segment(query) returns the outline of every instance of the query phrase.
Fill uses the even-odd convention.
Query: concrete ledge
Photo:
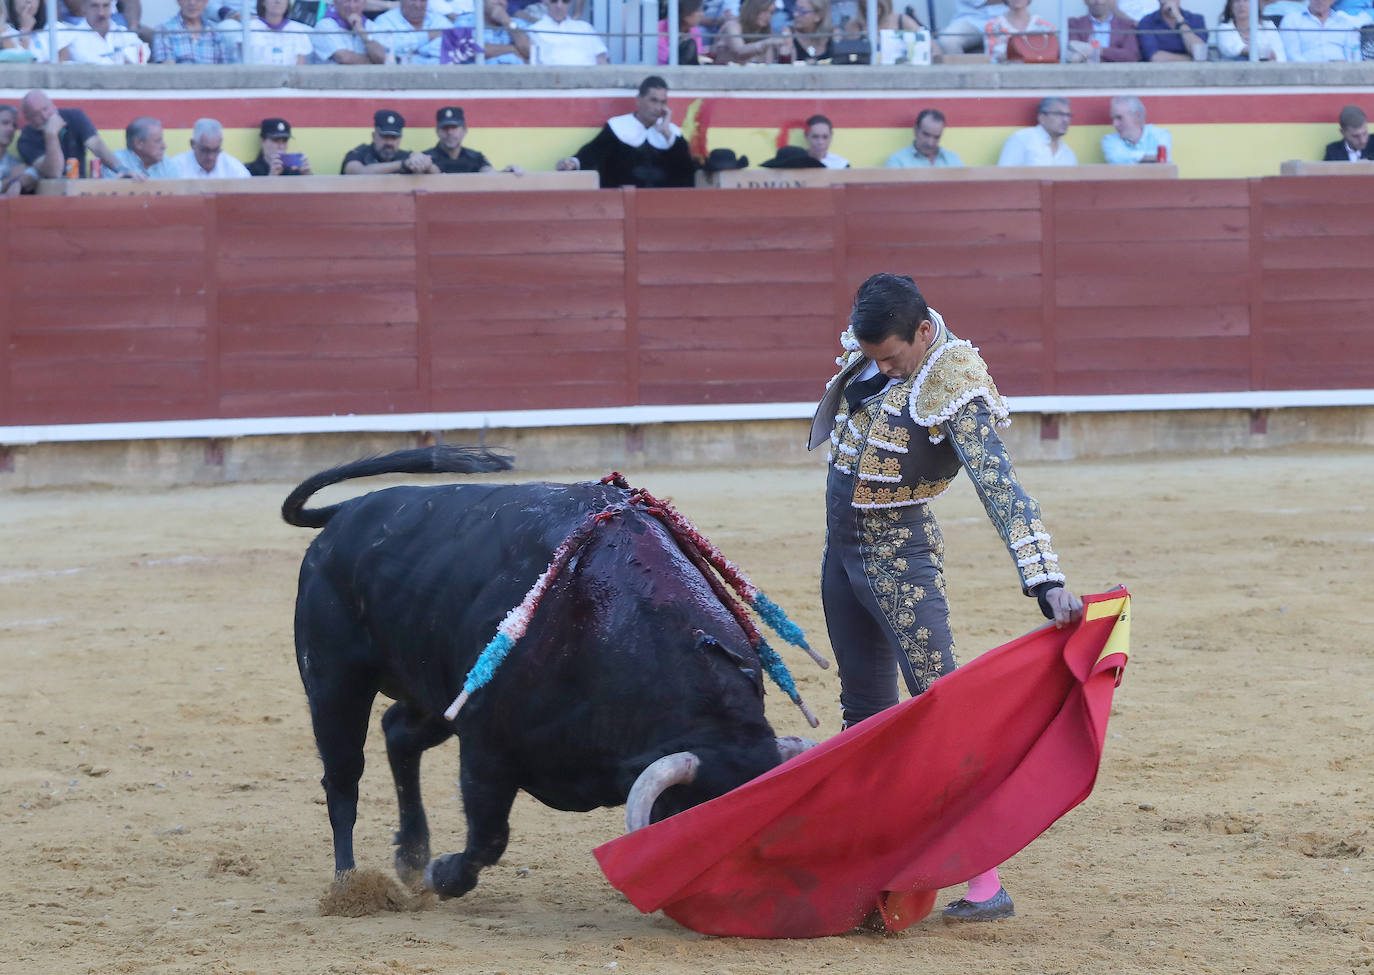
[[[295,67],[170,65],[115,66],[23,64],[0,64],[0,88],[21,92],[34,87],[53,91],[148,90],[239,90],[284,89],[372,93],[403,90],[476,91],[487,89],[526,91],[635,88],[647,73],[661,74],[673,89],[701,92],[780,92],[815,91],[1024,90],[1038,92],[1077,89],[1091,91],[1122,89],[1145,92],[1182,88],[1202,89],[1264,87],[1360,88],[1374,84],[1374,62],[1313,64],[1303,63],[1189,62],[1176,64],[996,65],[765,67],[610,65],[574,68],[513,66],[425,68],[406,66],[299,66]]]
[[[430,442],[484,443],[512,451],[518,470],[601,472],[649,467],[741,467],[824,464],[824,450],[809,453],[803,448],[809,421],[797,418],[673,423],[442,430],[433,433],[385,431],[42,443],[0,447],[0,492],[85,486],[146,487],[296,479],[355,458]],[[1207,453],[1317,444],[1374,447],[1374,405],[1266,410],[1228,409],[1182,411],[1018,414],[1003,436],[1017,462],[1055,461],[1155,453]]]

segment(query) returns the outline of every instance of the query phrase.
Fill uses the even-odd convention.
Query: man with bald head
[[[87,151],[99,158],[104,166],[117,175],[140,180],[147,178],[141,173],[127,172],[115,154],[110,150],[84,112],[77,108],[58,108],[44,91],[34,89],[27,93],[21,101],[20,112],[25,126],[18,139],[18,155],[42,178],[54,179],[64,176],[67,160],[74,160],[75,176],[87,177]]]

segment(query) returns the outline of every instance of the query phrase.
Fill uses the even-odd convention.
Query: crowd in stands
[[[178,13],[152,26],[141,22],[141,0],[83,0],[57,0],[62,21],[53,46],[47,26],[45,0],[0,0],[0,59],[103,64],[172,63],[217,64],[401,64],[434,65],[484,63],[577,66],[609,62],[604,28],[592,25],[589,0],[256,0],[256,14],[244,30],[237,3],[210,8],[210,0],[177,0]],[[1061,51],[1059,25],[1030,12],[1031,0],[958,0],[955,17],[938,31],[937,46],[946,56],[981,52],[990,61],[1052,62],[1237,60],[1250,58],[1250,0],[1229,0],[1216,25],[1182,6],[1183,0],[1084,0],[1088,13],[1067,19],[1067,48]],[[657,61],[692,64],[827,63],[868,61],[866,0],[844,0],[844,16],[830,0],[678,0],[677,50],[671,52],[665,2],[660,4]],[[1374,59],[1374,0],[1253,0],[1258,4],[1258,60],[1320,62]],[[896,11],[891,0],[877,0],[878,33],[914,32],[923,26],[914,6]],[[480,3],[483,13],[480,33],[473,12]]]
[[[134,118],[125,129],[125,148],[112,151],[81,108],[57,106],[46,93],[35,89],[24,96],[19,107],[0,105],[0,194],[13,195],[36,190],[39,179],[226,179],[312,175],[316,172],[306,154],[289,150],[293,127],[284,117],[261,120],[258,153],[247,165],[223,151],[224,130],[219,120],[204,118],[195,121],[188,150],[168,158],[161,120],[150,117]],[[667,81],[650,75],[640,83],[631,112],[608,119],[596,136],[574,154],[556,161],[556,171],[596,171],[601,187],[690,187],[700,169],[708,173],[747,167],[749,161],[727,149],[713,150],[704,161],[695,158],[669,107]],[[406,121],[398,110],[383,108],[374,112],[371,139],[347,152],[340,165],[341,176],[491,172],[495,168],[483,153],[462,145],[468,132],[464,108],[446,105],[435,112],[436,145],[424,151],[401,148]],[[1073,119],[1069,98],[1046,96],[1037,105],[1036,124],[1011,133],[1002,148],[996,165],[1009,167],[1076,166],[1080,161],[1065,140]],[[1130,165],[1174,162],[1172,136],[1167,130],[1148,123],[1146,107],[1138,96],[1118,95],[1109,100],[1111,131],[1101,138],[1101,155],[1106,164]],[[962,167],[961,157],[940,144],[948,123],[942,111],[927,107],[916,114],[912,143],[888,156],[887,168]],[[830,151],[836,128],[827,116],[816,114],[804,121],[805,146],[784,145],[762,167],[849,169],[850,161]],[[1342,138],[1327,145],[1323,162],[1374,160],[1366,113],[1357,105],[1343,107],[1337,121]],[[523,168],[510,164],[502,171],[523,176]]]

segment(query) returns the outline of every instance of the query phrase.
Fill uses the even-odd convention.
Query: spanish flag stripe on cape
[[[1128,654],[1130,595],[1121,588],[1085,598],[1084,619],[1063,631],[1048,625],[984,654],[938,681],[925,694],[897,705],[719,798],[598,847],[594,852],[607,878],[643,912],[661,911],[690,929],[712,935],[772,938],[818,937],[850,931],[877,908],[890,931],[901,930],[929,914],[939,889],[960,883],[1010,858],[1090,794],[1097,773],[1112,697]]]

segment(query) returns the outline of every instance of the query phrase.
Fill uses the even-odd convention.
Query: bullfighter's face
[[[926,319],[918,326],[912,341],[907,341],[896,335],[890,335],[881,342],[874,344],[860,340],[859,344],[862,352],[876,363],[881,373],[891,379],[904,380],[915,374],[919,368],[934,338],[935,329],[931,321]]]

